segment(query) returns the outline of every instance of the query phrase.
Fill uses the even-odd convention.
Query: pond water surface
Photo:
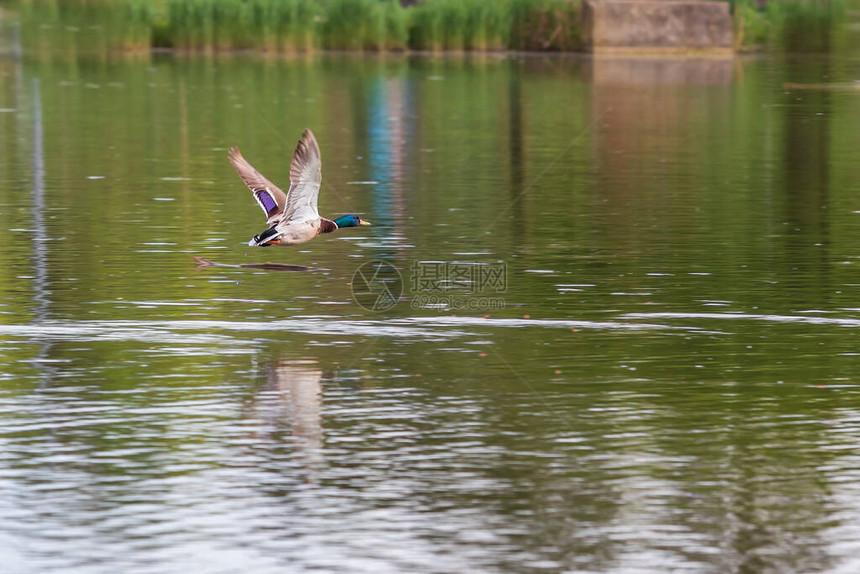
[[[0,561],[9,572],[711,572],[857,572],[860,564],[860,95],[860,59],[815,55],[696,60],[595,60],[577,56],[381,57],[322,55],[307,58],[151,56],[137,60],[19,56],[6,35],[0,67]],[[304,127],[315,130],[323,154],[322,214],[359,213],[374,226],[340,231],[298,248],[250,249],[245,243],[265,227],[261,213],[225,159],[234,144],[271,180],[286,185],[291,151]],[[369,261],[388,261],[402,276],[403,295],[390,309],[363,309],[352,298],[355,271]],[[196,264],[195,256],[226,264],[279,262],[323,268],[303,274]]]

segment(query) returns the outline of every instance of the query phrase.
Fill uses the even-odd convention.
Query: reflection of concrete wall
[[[593,99],[598,109],[608,115],[601,133],[615,164],[629,159],[645,157],[658,150],[671,156],[688,151],[679,149],[665,149],[672,142],[681,145],[691,134],[691,114],[701,113],[701,97],[707,91],[730,85],[733,79],[733,59],[635,58],[594,57],[584,72],[584,77],[591,80]],[[665,138],[665,134],[676,134],[681,139]],[[702,86],[696,90],[687,86]],[[729,105],[730,99],[725,99],[725,105]]]
[[[706,163],[708,140],[721,123],[719,118],[731,118],[733,69],[733,59],[633,58],[594,57],[583,76],[591,81],[593,113],[602,118],[594,142],[594,163],[598,166],[596,184],[603,199],[610,229],[619,248],[623,249],[635,243],[638,230],[658,220],[679,223],[689,215],[685,203],[676,201],[681,186],[696,180]]]
[[[582,11],[583,38],[587,47],[594,51],[643,50],[731,50],[734,44],[732,19],[728,3],[696,0],[584,0]]]
[[[732,58],[714,58],[700,59],[676,58],[644,58],[594,57],[584,67],[585,76],[596,86],[630,86],[667,85],[726,85],[732,82],[734,65]]]

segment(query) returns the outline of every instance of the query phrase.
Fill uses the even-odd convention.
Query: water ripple
[[[627,313],[621,317],[625,319],[691,319],[736,320],[747,320],[777,323],[789,323],[823,325],[834,325],[850,327],[860,327],[860,319],[846,318],[822,317],[803,315],[750,314],[746,313],[700,313],[666,312],[638,313]]]
[[[478,336],[476,332],[464,329],[468,327],[501,329],[518,328],[621,330],[637,331],[650,330],[676,330],[706,332],[697,328],[648,323],[616,321],[593,321],[557,319],[490,318],[446,316],[376,320],[353,320],[323,317],[306,317],[269,321],[176,320],[170,321],[53,321],[49,324],[44,323],[0,325],[0,335],[52,340],[101,341],[131,341],[192,344],[233,344],[235,339],[224,333],[257,332],[287,332],[318,335],[338,335],[409,338],[431,341]]]

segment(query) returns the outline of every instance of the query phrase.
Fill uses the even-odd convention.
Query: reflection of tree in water
[[[522,63],[516,59],[512,59],[509,68],[508,108],[509,126],[508,140],[509,144],[510,184],[510,197],[513,218],[518,224],[511,226],[514,243],[518,245],[523,242],[527,219],[525,215],[525,198],[524,193],[528,184],[525,180],[526,169],[525,160],[525,122],[523,110],[522,76]]]
[[[807,52],[816,54],[829,53],[831,49],[831,37],[834,32],[833,15],[840,10],[834,7],[830,1],[814,0],[810,2],[787,2],[788,8],[783,16],[782,45],[787,52],[798,53]]]
[[[799,423],[789,415],[799,406],[792,396],[783,405],[766,395],[745,400],[718,387],[694,389],[702,395],[700,409],[710,402],[714,410],[709,416],[691,415],[671,392],[658,392],[649,397],[620,393],[615,397],[605,396],[596,384],[591,392],[577,394],[575,402],[556,410],[570,414],[570,430],[558,421],[533,420],[519,432],[508,427],[507,456],[487,465],[487,476],[509,484],[503,495],[484,501],[510,522],[500,528],[511,532],[513,544],[537,559],[554,562],[562,569],[581,570],[638,569],[658,572],[658,564],[711,567],[720,572],[805,572],[825,568],[834,561],[825,535],[833,523],[833,486],[820,468],[843,466],[846,461],[836,448],[803,449],[795,456],[786,453],[788,444],[834,446],[825,425]],[[515,566],[510,556],[499,556],[506,570]],[[693,413],[703,412],[684,401]]]
[[[47,260],[48,252],[48,243],[46,239],[51,236],[47,228],[45,216],[46,208],[44,177],[45,173],[43,138],[44,132],[42,119],[41,87],[39,78],[34,78],[32,82],[32,156],[31,160],[32,176],[31,217],[33,229],[33,237],[31,242],[33,250],[32,258],[34,275],[33,284],[33,314],[35,323],[45,323],[49,320],[50,286]],[[48,340],[40,344],[36,362],[45,382],[49,382],[56,373],[43,360],[50,354],[51,344]]]
[[[785,112],[783,123],[783,152],[786,231],[780,281],[790,298],[789,303],[802,306],[818,306],[827,304],[826,295],[834,291],[828,287],[831,278],[830,251],[830,234],[828,218],[830,154],[829,141],[830,136],[829,123],[832,94],[829,90],[808,90],[801,94],[789,93],[790,104],[781,107]],[[831,77],[830,59],[822,58],[800,63],[789,58],[785,70],[787,82],[804,77],[815,79]],[[816,73],[810,74],[810,68],[817,68]]]
[[[488,444],[503,444],[498,457],[482,462],[482,478],[498,488],[463,493],[462,506],[480,504],[497,532],[510,532],[509,544],[539,559],[559,563],[559,570],[658,570],[660,563],[718,572],[803,572],[823,570],[837,562],[845,537],[830,534],[843,515],[848,529],[855,520],[856,507],[849,502],[854,485],[842,481],[856,464],[853,433],[843,431],[856,398],[851,391],[823,390],[803,384],[809,355],[788,366],[777,366],[781,351],[745,354],[746,344],[763,334],[760,325],[738,323],[731,335],[718,342],[704,336],[678,347],[665,338],[617,336],[599,338],[606,357],[629,357],[638,364],[639,383],[623,383],[608,365],[601,366],[601,354],[582,361],[581,372],[555,387],[542,386],[540,374],[528,366],[552,363],[558,351],[527,349],[517,337],[497,342],[499,353],[535,386],[540,402],[512,376],[501,376],[493,387],[494,399],[476,420],[495,421],[487,436]],[[564,348],[573,357],[584,357],[594,352],[594,337]],[[707,354],[720,369],[696,369],[692,358]],[[515,557],[499,554],[505,571],[517,571]],[[658,563],[636,563],[636,557],[657,556]],[[740,382],[728,384],[726,373],[735,372]],[[800,351],[801,355],[818,346],[809,340]],[[776,380],[789,371],[796,373],[779,386]]]

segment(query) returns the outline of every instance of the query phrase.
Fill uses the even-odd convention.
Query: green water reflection
[[[856,59],[818,55],[719,60],[595,60],[577,57],[378,58],[334,55],[280,59],[240,55],[215,59],[159,56],[137,61],[50,61],[15,58],[9,50],[0,61],[0,513],[5,561],[21,571],[141,571],[187,563],[200,571],[626,571],[812,571],[858,567],[858,368],[860,204],[860,95],[854,90],[785,90],[782,83],[852,83],[858,75]],[[274,182],[286,183],[291,148],[303,128],[314,128],[323,150],[323,214],[359,213],[375,223],[291,249],[249,250],[246,239],[261,230],[261,215],[225,158],[233,144]],[[414,307],[409,275],[415,260],[507,265],[505,291],[479,294],[460,287],[437,295],[448,303],[502,297],[506,308],[480,311]],[[380,315],[353,303],[349,283],[357,266],[381,258],[398,266],[408,289],[404,301]],[[221,267],[195,269],[194,255],[225,263],[278,262],[324,267],[324,272],[283,274]],[[45,209],[34,214],[36,187],[43,187]]]

